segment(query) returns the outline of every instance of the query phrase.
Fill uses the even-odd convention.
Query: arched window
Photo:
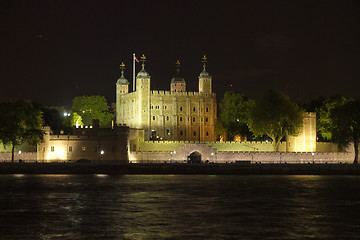
[[[170,129],[166,129],[166,135],[170,135]]]
[[[170,119],[170,117],[168,116],[166,116],[166,121],[169,121]]]

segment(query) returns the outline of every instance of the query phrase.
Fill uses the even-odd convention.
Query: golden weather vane
[[[125,69],[125,64],[122,62],[120,65],[120,69],[123,70]]]
[[[140,58],[142,62],[143,65],[146,61],[146,58],[144,54],[140,57]]]
[[[202,58],[203,65],[204,71],[205,71],[207,59],[206,55],[204,53],[204,56]]]

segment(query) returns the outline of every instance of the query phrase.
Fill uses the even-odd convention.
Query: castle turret
[[[151,127],[150,120],[150,76],[145,70],[145,64],[146,58],[143,54],[141,58],[142,63],[142,67],[141,71],[137,74],[136,81],[137,105],[137,109],[141,112],[138,112],[138,118],[134,120],[138,122],[137,123],[138,128],[141,128],[145,130],[145,140],[149,140],[150,130],[150,125]]]
[[[120,66],[121,72],[121,77],[117,80],[116,85],[116,94],[119,95],[127,94],[128,92],[129,83],[127,79],[124,76],[125,63],[124,65],[123,61]]]
[[[125,79],[124,74],[125,64],[122,62],[120,66],[121,72],[121,77],[117,80],[116,85],[116,107],[115,111],[116,115],[116,124],[124,124],[124,107],[122,103],[122,97],[127,94],[128,94],[128,91],[129,83],[127,79]]]
[[[203,65],[203,71],[200,73],[199,78],[199,93],[202,94],[202,93],[206,95],[209,94],[211,94],[212,90],[212,78],[206,70],[206,65],[207,59],[205,55],[204,55],[202,59]]]
[[[183,77],[180,76],[180,62],[181,61],[177,60],[176,65],[176,75],[172,78],[170,87],[170,91],[173,92],[185,92],[186,90],[186,83]]]

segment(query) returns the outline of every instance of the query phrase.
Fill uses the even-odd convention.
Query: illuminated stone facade
[[[179,76],[179,71],[170,83],[170,91],[150,90],[150,76],[145,70],[143,60],[142,69],[137,75],[136,80],[136,91],[128,93],[128,82],[123,76],[116,82],[116,124],[126,125],[132,128],[144,130],[144,140],[193,141],[215,141],[216,137],[214,129],[217,111],[216,96],[212,91],[212,77],[205,71],[205,62],[206,58],[204,58],[204,68],[199,77],[199,92],[186,92],[186,82]]]
[[[37,161],[77,161],[81,160],[96,161],[113,161],[127,163],[128,161],[128,140],[130,131],[128,127],[118,126],[114,129],[108,128],[73,128],[73,135],[50,135],[50,127],[44,127],[44,139],[37,147]]]
[[[315,152],[317,151],[316,146],[316,113],[314,112],[304,112],[303,117],[303,126],[302,126],[298,135],[294,137],[295,136],[289,136],[287,142],[287,149],[285,149],[289,152]]]

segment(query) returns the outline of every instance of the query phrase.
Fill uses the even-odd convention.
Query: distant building
[[[50,134],[50,127],[44,127],[44,141],[38,144],[37,149],[37,160],[40,161],[83,161],[81,160],[94,161],[101,160],[123,162],[128,162],[128,140],[130,131],[128,127],[121,126],[117,126],[113,129],[109,128],[73,128],[73,135],[54,135]]]
[[[116,83],[116,124],[125,125],[137,129],[144,129],[144,140],[194,141],[215,141],[216,139],[214,128],[217,116],[216,94],[212,92],[212,78],[206,70],[206,56],[203,57],[203,70],[198,77],[199,81],[199,87],[198,92],[187,92],[185,79],[180,76],[180,61],[177,62],[177,72],[170,82],[170,91],[150,90],[150,75],[145,70],[145,57],[143,54],[142,61],[142,70],[137,74],[136,81],[136,91],[129,93],[129,82],[124,78],[123,73]]]

